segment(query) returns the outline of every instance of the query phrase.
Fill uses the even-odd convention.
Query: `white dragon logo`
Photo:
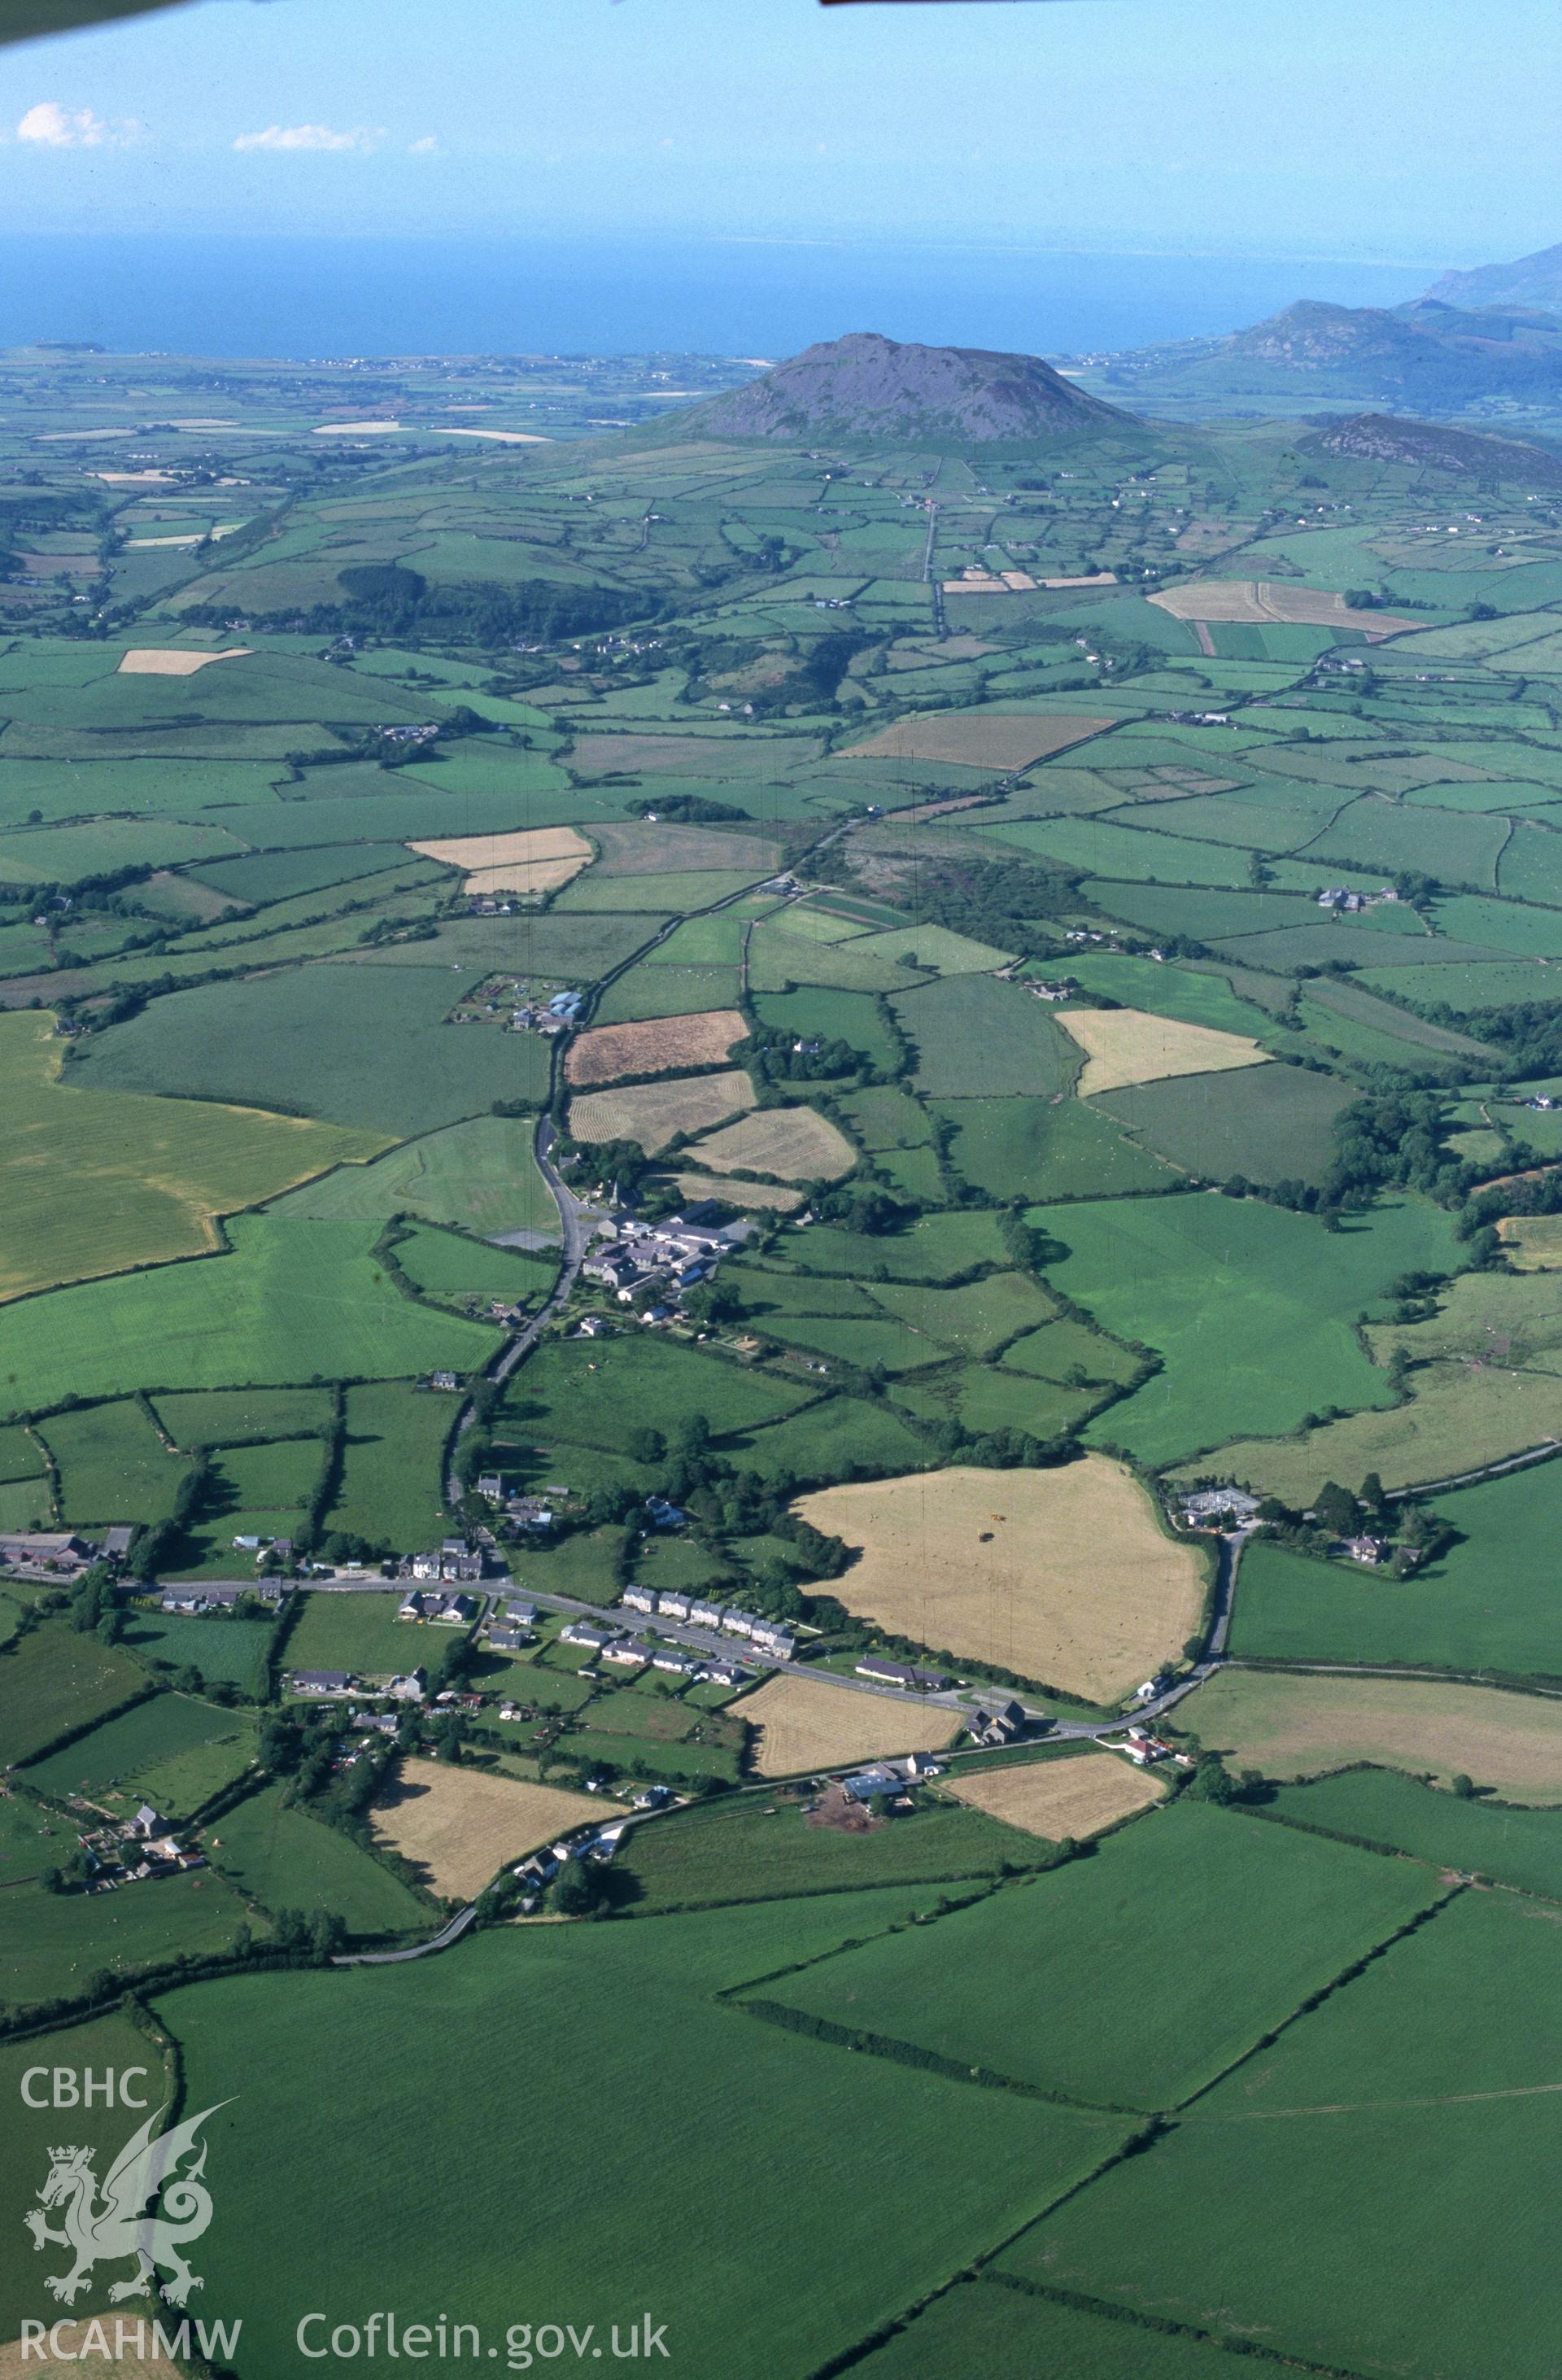
[[[92,2169],[94,2149],[78,2146],[52,2147],[50,2173],[38,2195],[41,2209],[63,2207],[63,2228],[52,2228],[37,2207],[22,2217],[39,2252],[51,2242],[72,2250],[76,2262],[67,2275],[46,2277],[45,2286],[54,2297],[69,2305],[88,2284],[96,2263],[136,2257],[137,2275],[112,2287],[107,2295],[115,2303],[148,2289],[159,2290],[158,2267],[172,2275],[161,2294],[181,2308],[191,2291],[204,2286],[186,2261],[182,2251],[204,2233],[211,2220],[213,2203],[203,2180],[207,2144],[196,2139],[201,2125],[219,2109],[214,2107],[158,2134],[163,2110],[151,2114],[119,2153],[101,2186]],[[187,2155],[196,2159],[184,2174],[177,2168]]]

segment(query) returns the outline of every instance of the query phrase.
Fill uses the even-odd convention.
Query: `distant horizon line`
[[[883,230],[849,237],[822,232],[712,232],[667,228],[626,234],[617,229],[509,230],[360,228],[346,231],[277,227],[263,230],[182,226],[108,227],[54,226],[0,229],[0,242],[209,240],[221,243],[406,246],[498,244],[509,246],[669,246],[724,248],[811,249],[842,253],[877,249],[940,254],[1096,258],[1248,265],[1286,265],[1436,273],[1471,270],[1483,263],[1520,261],[1523,256],[1494,258],[1486,248],[1471,262],[1456,261],[1445,254],[1411,257],[1272,249],[1172,248],[1106,241],[1060,241],[926,237]]]

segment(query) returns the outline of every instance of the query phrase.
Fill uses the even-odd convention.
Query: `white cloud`
[[[384,128],[359,127],[341,131],[321,124],[305,124],[288,128],[274,125],[259,131],[240,135],[232,142],[235,151],[300,152],[359,152],[374,149],[386,136]]]
[[[439,153],[439,144],[435,136],[428,135],[409,143],[408,153],[416,155],[430,155]]]
[[[16,127],[16,138],[20,141],[42,147],[59,149],[124,145],[137,138],[141,128],[132,120],[107,120],[90,108],[68,110],[56,101],[37,103],[25,113]]]

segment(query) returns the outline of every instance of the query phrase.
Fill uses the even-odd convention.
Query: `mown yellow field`
[[[1004,770],[1021,767],[1095,735],[1115,722],[1103,717],[1035,714],[985,708],[908,718],[831,757],[846,760],[879,757],[914,759]]]
[[[1165,1536],[1148,1495],[1127,1467],[1099,1453],[1055,1469],[1002,1471],[961,1467],[832,1488],[801,1497],[795,1509],[814,1526],[862,1549],[862,1556],[828,1589],[853,1612],[930,1648],[975,1658],[1102,1704],[1115,1702],[1179,1652],[1199,1621],[1205,1570],[1196,1549]]]
[[[617,1079],[720,1063],[749,1029],[741,1013],[728,1009],[596,1027],[577,1036],[569,1048],[565,1072],[572,1085],[607,1084]]]
[[[679,1172],[674,1178],[683,1197],[690,1201],[717,1197],[737,1207],[787,1213],[794,1211],[804,1204],[804,1193],[772,1184],[730,1181],[722,1177],[694,1172]]]
[[[1562,1215],[1503,1218],[1496,1227],[1509,1263],[1521,1271],[1553,1270],[1562,1268]]]
[[[1196,1730],[1205,1748],[1221,1751],[1234,1767],[1253,1767],[1280,1780],[1314,1776],[1356,1762],[1372,1762],[1447,1782],[1460,1772],[1506,1798],[1531,1803],[1562,1804],[1562,1704],[1484,1687],[1408,1680],[1278,1674],[1225,1668],[1183,1706],[1178,1717]]]
[[[925,1707],[795,1676],[777,1676],[735,1706],[735,1714],[759,1731],[752,1766],[761,1778],[791,1775],[890,1755],[941,1749],[951,1742],[958,1724],[954,1712],[934,1706]]]
[[[1248,1038],[1130,1009],[1094,1010],[1071,1008],[1057,1011],[1057,1021],[1087,1053],[1087,1062],[1077,1088],[1081,1097],[1173,1076],[1229,1070],[1267,1062],[1270,1053]]]
[[[503,1866],[590,1820],[624,1815],[619,1804],[551,1787],[429,1761],[405,1762],[401,1783],[389,1802],[373,1812],[375,1833],[409,1861],[424,1866],[432,1888],[442,1895],[467,1899],[480,1891]]]
[[[1423,622],[1383,611],[1351,610],[1338,592],[1259,580],[1231,579],[1185,583],[1148,597],[1150,601],[1178,619],[1213,623],[1273,623],[1358,628],[1371,640],[1427,625]]]
[[[248,656],[251,648],[232,648],[218,651],[150,648],[127,650],[120,662],[117,674],[181,677],[192,674],[215,662]],[[141,540],[148,543],[164,540]]]
[[[857,1153],[842,1134],[827,1119],[807,1106],[753,1111],[698,1143],[691,1153],[701,1164],[723,1172],[734,1170],[769,1174],[789,1181],[835,1180],[853,1170]]]
[[[570,1102],[569,1129],[575,1139],[590,1143],[631,1138],[653,1155],[680,1132],[696,1133],[708,1129],[754,1104],[755,1093],[747,1075],[738,1068],[722,1073],[580,1094]]]
[[[1064,1758],[1018,1764],[987,1770],[959,1769],[944,1780],[945,1788],[958,1799],[1012,1827],[1054,1841],[1086,1839],[1159,1801],[1163,1788],[1155,1777],[1133,1767],[1124,1755],[1103,1751]]]
[[[571,880],[591,859],[591,845],[577,831],[568,826],[527,831],[411,842],[406,847],[423,856],[468,870],[465,889],[468,894],[488,894],[507,891],[533,896],[555,889]]]

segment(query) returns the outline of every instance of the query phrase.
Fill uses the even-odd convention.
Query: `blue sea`
[[[1056,355],[1138,346],[1238,329],[1302,297],[1354,304],[1392,304],[1415,295],[1434,278],[1435,268],[1278,260],[1230,260],[849,241],[362,238],[0,235],[0,346],[42,339],[96,339],[112,349],[249,358],[477,353],[632,354],[666,350],[773,358],[850,330],[878,330],[895,337]]]

